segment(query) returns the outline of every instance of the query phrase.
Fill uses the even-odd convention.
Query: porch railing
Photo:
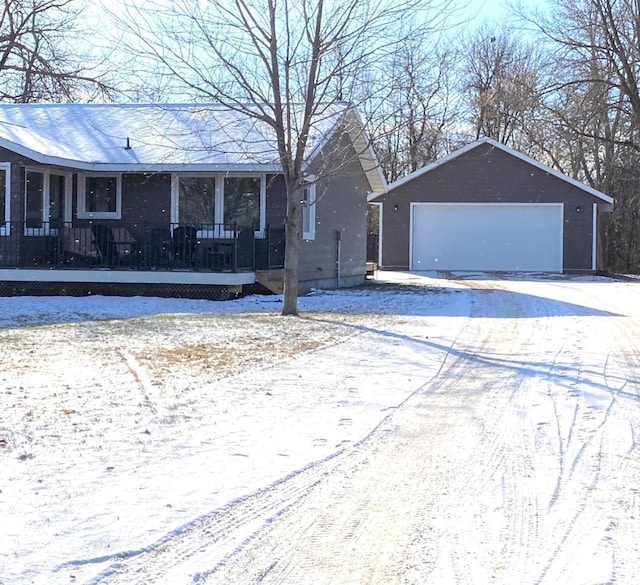
[[[197,225],[169,224],[164,225],[99,221],[48,224],[44,223],[34,226],[32,222],[8,222],[0,225],[0,267],[89,269],[100,268],[139,270],[183,270],[225,272],[248,271],[281,267],[284,263],[284,228],[267,228],[262,237],[256,237],[253,227],[244,227],[233,224],[201,224]]]

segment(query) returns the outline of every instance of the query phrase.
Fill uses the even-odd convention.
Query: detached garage
[[[373,197],[369,200],[380,207],[379,264],[381,268],[421,271],[541,271],[546,272],[593,271],[598,269],[597,223],[599,211],[612,211],[613,199],[495,141],[484,139],[473,143],[389,186],[386,194]]]

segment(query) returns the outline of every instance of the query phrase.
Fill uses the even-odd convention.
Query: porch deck
[[[31,226],[26,223],[5,224],[0,232],[0,283],[89,283],[111,285],[223,286],[236,288],[256,282],[255,271],[282,268],[284,261],[284,228],[266,228],[262,237],[256,237],[254,229],[228,225],[126,225],[121,223],[92,221],[83,223]]]

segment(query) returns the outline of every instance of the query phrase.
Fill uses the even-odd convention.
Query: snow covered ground
[[[0,584],[165,584],[198,583],[375,584],[633,584],[640,583],[640,282],[591,277],[452,275],[379,273],[380,280],[362,289],[316,293],[301,300],[302,319],[278,317],[279,297],[254,297],[227,302],[137,298],[2,298],[0,309]]]

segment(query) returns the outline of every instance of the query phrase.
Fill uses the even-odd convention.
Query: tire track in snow
[[[621,563],[612,541],[619,522],[610,518],[610,511],[617,507],[608,494],[619,492],[610,488],[608,474],[603,466],[619,443],[608,438],[620,432],[619,422],[623,416],[620,407],[620,393],[616,386],[630,373],[637,372],[638,348],[637,337],[638,323],[631,319],[612,314],[604,320],[599,318],[599,326],[594,328],[591,318],[578,308],[575,318],[568,325],[567,340],[572,342],[563,359],[570,371],[574,371],[575,382],[570,385],[576,390],[565,394],[558,391],[561,387],[550,390],[558,430],[561,470],[544,523],[546,540],[554,546],[543,547],[541,557],[547,559],[541,566],[535,583],[550,584],[576,581],[576,569],[594,582],[616,583],[623,572],[621,565],[630,566],[629,562]],[[573,402],[572,418],[564,441],[561,430],[559,404],[566,409],[567,400]],[[611,355],[627,355],[629,347],[634,348],[630,351],[636,362],[616,371]],[[593,305],[602,309],[602,297],[593,296]],[[637,574],[630,578],[621,579],[621,583],[638,582]],[[627,338],[632,331],[633,343]],[[583,559],[576,567],[576,558]],[[637,416],[637,405],[632,412]]]
[[[521,479],[521,472],[508,470],[520,455],[512,447],[518,427],[487,422],[487,411],[510,421],[518,418],[518,389],[522,381],[517,371],[508,365],[497,374],[491,363],[504,358],[491,356],[478,360],[483,348],[497,344],[506,331],[480,319],[467,327],[451,364],[426,390],[397,412],[384,432],[379,432],[376,440],[353,453],[337,475],[330,476],[310,496],[285,515],[248,548],[207,578],[206,584],[237,583],[335,583],[395,583],[488,582],[506,546],[512,556],[536,534],[536,498],[528,488],[513,497],[518,512],[508,511],[505,529],[494,535],[482,517],[486,512],[481,494],[493,488],[497,476],[505,477],[511,492]],[[475,544],[473,536],[496,539],[490,558]],[[522,521],[521,507],[534,508]],[[517,330],[506,336],[506,344],[513,343]],[[526,346],[530,331],[520,341]]]
[[[108,563],[108,567],[95,579],[87,582],[93,584],[113,584],[137,582],[154,583],[181,582],[186,579],[200,581],[226,564],[227,559],[248,546],[265,530],[289,509],[307,496],[324,476],[331,473],[344,451],[340,451],[321,464],[313,465],[251,496],[247,502],[243,499],[222,508],[214,513],[182,527],[149,546],[131,551],[123,551],[108,558],[90,559],[82,563]],[[361,529],[355,524],[350,527],[355,536]],[[353,445],[357,449],[360,444],[370,439],[366,437]],[[398,343],[393,336],[390,342]],[[269,566],[263,572],[268,573]],[[391,417],[394,411],[386,416]],[[293,489],[296,495],[291,495]]]
[[[626,443],[628,447],[624,453],[617,453],[605,443],[603,450],[603,475],[613,483],[613,489],[607,491],[617,496],[609,505],[608,525],[604,539],[612,551],[615,583],[640,583],[640,568],[637,561],[640,556],[640,474],[640,450],[637,440],[640,429],[640,418],[638,412],[640,385],[640,337],[638,333],[640,321],[635,315],[614,320],[609,336],[612,346],[615,342],[620,351],[609,351],[605,365],[604,376],[615,397],[615,424],[610,425],[605,436],[612,445]]]
[[[486,582],[500,578],[506,583],[519,582],[530,563],[528,550],[538,533],[539,502],[536,492],[525,478],[530,477],[532,468],[531,451],[521,427],[525,406],[522,396],[526,394],[530,379],[526,365],[523,372],[519,371],[520,366],[526,364],[530,352],[539,350],[535,339],[546,334],[550,312],[545,301],[539,298],[535,304],[536,319],[511,319],[505,322],[510,328],[494,327],[494,333],[486,338],[480,352],[492,349],[498,366],[492,370],[494,378],[487,381],[479,395],[487,395],[487,404],[478,411],[485,413],[482,419],[482,436],[492,437],[494,448],[477,450],[484,457],[470,461],[469,465],[482,473],[481,479],[472,484],[478,488],[469,496],[475,500],[491,489],[500,494],[495,510],[487,509],[479,513],[476,505],[475,517],[467,520],[467,525],[477,525],[476,532],[470,534],[489,546],[489,562],[479,554],[467,561],[465,572],[456,571],[457,583]],[[484,310],[488,315],[521,315],[520,297],[502,289],[500,284],[493,283],[489,288],[493,293],[478,309],[480,316]],[[454,557],[477,547],[465,526],[463,537],[452,551]],[[477,380],[478,374],[472,369],[466,376]],[[481,321],[487,329],[495,325],[492,321]],[[501,407],[493,410],[489,407],[492,402]],[[500,454],[493,457],[491,452],[498,449]],[[501,361],[506,369],[500,370]]]
[[[623,486],[630,477],[640,477],[636,446],[638,408],[629,412],[625,429],[613,428],[611,421],[624,417],[620,392],[608,409],[617,415],[589,420],[580,400],[596,374],[585,370],[579,354],[591,348],[586,343],[565,354],[575,336],[603,336],[597,342],[614,347],[619,332],[615,326],[604,334],[590,332],[589,315],[576,315],[558,350],[559,332],[568,326],[541,300],[535,302],[540,318],[523,319],[516,324],[502,318],[483,319],[482,313],[493,314],[505,308],[516,315],[519,307],[499,307],[500,303],[517,302],[517,295],[503,295],[496,284],[494,292],[478,293],[477,313],[458,340],[439,375],[403,407],[396,410],[369,440],[327,465],[325,474],[300,489],[299,498],[279,499],[285,485],[273,485],[275,506],[257,504],[255,524],[241,502],[221,512],[211,531],[213,547],[198,526],[133,559],[101,583],[183,583],[186,570],[196,580],[210,584],[368,583],[390,585],[398,583],[514,583],[547,585],[580,582],[575,572],[594,551],[612,567],[606,581],[621,584],[640,582],[632,545],[619,554],[611,542],[617,538],[638,538],[639,494]],[[543,458],[535,441],[538,436],[526,409],[543,395],[549,421],[556,420],[557,449]],[[628,431],[630,444],[624,460],[608,452],[612,434]],[[619,485],[611,491],[630,496],[614,514],[608,488],[611,474]],[[542,489],[538,484],[555,456],[559,478]],[[561,407],[569,401],[569,411],[568,432],[562,434]],[[560,357],[545,369],[543,357],[555,355]],[[526,365],[531,352],[541,364]],[[560,383],[559,371],[572,384]],[[552,346],[544,347],[547,329]]]
[[[344,582],[392,583],[396,568],[406,563],[405,553],[415,532],[422,524],[430,503],[420,488],[425,479],[425,462],[382,474],[381,470],[397,467],[406,450],[419,449],[419,443],[425,440],[419,424],[408,429],[403,420],[401,429],[398,420],[405,417],[397,411],[374,441],[353,452],[333,474],[315,488],[305,500],[282,516],[252,546],[244,549],[224,566],[210,573],[206,583],[313,583],[317,585],[333,582],[337,578]]]
[[[112,556],[69,563],[65,568],[87,564],[109,564],[97,577],[88,581],[87,585],[107,584],[111,585],[137,583],[179,583],[188,578],[197,581],[199,577],[197,567],[209,565],[213,550],[221,563],[238,548],[248,543],[267,525],[308,494],[337,464],[339,456],[332,456],[323,461],[309,466],[260,491],[231,503],[170,533],[150,546],[135,550],[118,552]]]
[[[158,400],[151,400],[151,396],[154,392],[153,387],[153,383],[143,368],[133,355],[127,351],[119,348],[118,353],[122,359],[135,380],[143,395],[145,405],[155,413],[158,413]]]
[[[545,583],[569,583],[574,576],[576,558],[583,556],[586,548],[585,542],[593,541],[593,534],[601,534],[604,516],[601,510],[591,504],[591,491],[597,488],[600,474],[599,455],[602,444],[602,425],[598,433],[600,440],[594,448],[595,439],[590,439],[591,449],[597,451],[582,465],[581,473],[593,480],[590,485],[579,484],[571,485],[571,477],[563,481],[556,503],[564,510],[571,509],[573,513],[567,518],[566,513],[562,513],[557,516],[549,513],[549,542],[553,544],[543,565],[534,583],[538,585]],[[581,450],[581,457],[585,453]]]

